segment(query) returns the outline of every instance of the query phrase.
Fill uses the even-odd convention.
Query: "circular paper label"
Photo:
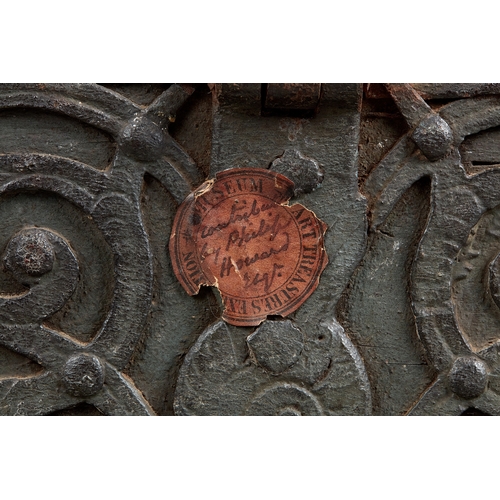
[[[201,285],[215,286],[219,289],[224,306],[223,319],[229,323],[240,326],[258,325],[269,315],[285,316],[296,310],[311,294],[318,285],[320,275],[328,261],[322,240],[327,226],[302,205],[285,205],[293,193],[293,182],[282,175],[268,170],[244,168],[223,171],[217,175],[215,180],[207,181],[184,201],[177,212],[170,240],[170,250],[174,271],[180,282],[190,295],[197,294]]]

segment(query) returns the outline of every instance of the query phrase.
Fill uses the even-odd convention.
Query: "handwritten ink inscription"
[[[225,309],[222,316],[225,321],[240,326],[258,325],[269,315],[285,316],[296,310],[311,294],[318,285],[320,275],[327,263],[323,242],[326,225],[302,205],[285,205],[293,193],[293,182],[280,174],[268,170],[247,168],[229,170],[219,173],[215,180],[207,181],[184,201],[177,212],[170,240],[170,253],[175,274],[189,295],[197,294],[201,285],[215,286],[219,289]]]

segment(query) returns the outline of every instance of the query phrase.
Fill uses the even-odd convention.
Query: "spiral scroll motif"
[[[430,414],[441,415],[460,414],[472,406],[485,414],[498,414],[500,406],[499,365],[500,338],[498,331],[500,312],[498,305],[497,263],[500,233],[499,212],[500,172],[497,165],[485,165],[470,175],[461,156],[461,146],[467,136],[498,127],[500,123],[500,100],[497,96],[460,99],[443,106],[436,115],[419,97],[414,99],[410,107],[404,107],[407,97],[396,88],[391,93],[410,123],[413,112],[420,106],[422,114],[414,125],[429,132],[403,136],[370,174],[364,186],[370,198],[373,230],[381,225],[402,195],[414,182],[426,176],[431,179],[431,208],[412,268],[412,304],[420,338],[438,375],[434,381],[409,410],[409,414],[420,415]]]
[[[323,324],[319,336],[315,331],[302,332],[290,320],[280,321],[268,321],[247,337],[241,335],[241,331],[223,322],[215,323],[203,333],[187,355],[181,370],[176,390],[175,410],[178,415],[288,415],[292,416],[321,415],[355,415],[371,413],[371,395],[367,376],[359,354],[338,323]]]
[[[81,265],[88,266],[74,241],[67,235],[39,223],[36,212],[2,222],[2,233],[11,233],[2,245],[4,272],[14,284],[0,296],[0,344],[29,358],[43,366],[43,372],[28,378],[7,378],[0,380],[0,414],[45,414],[87,402],[105,414],[155,414],[147,401],[124,371],[141,337],[151,303],[152,285],[152,259],[140,209],[141,190],[145,173],[149,172],[169,187],[174,198],[182,200],[199,174],[194,163],[165,130],[165,121],[193,91],[174,84],[147,108],[142,108],[125,98],[98,85],[56,85],[48,86],[22,85],[12,87],[0,86],[0,108],[36,109],[65,115],[97,128],[110,135],[118,146],[110,167],[102,171],[77,161],[52,154],[14,153],[0,154],[0,204],[22,192],[38,201],[43,194],[64,200],[96,227],[103,240],[102,245],[111,256],[113,284],[103,321],[90,338],[82,340],[53,326],[49,319],[69,302],[82,276]],[[151,130],[156,132],[154,144],[150,144]]]

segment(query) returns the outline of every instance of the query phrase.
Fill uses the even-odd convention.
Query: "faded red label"
[[[170,240],[170,253],[175,274],[189,295],[197,294],[201,285],[215,286],[219,289],[224,306],[223,319],[229,323],[239,326],[259,325],[269,315],[286,316],[297,309],[317,287],[320,275],[328,261],[324,248],[323,237],[327,226],[301,204],[285,205],[293,193],[294,183],[279,173],[261,169],[242,168],[223,171],[212,180],[206,182],[186,198],[177,211]]]

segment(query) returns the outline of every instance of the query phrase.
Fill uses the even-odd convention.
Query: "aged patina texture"
[[[0,415],[500,415],[500,84],[268,84],[21,84],[0,87]],[[193,242],[205,279],[197,279],[189,260],[182,267],[182,249]],[[311,279],[298,300],[293,295],[292,277]],[[317,240],[314,254],[304,254],[308,228]],[[230,180],[224,198],[213,200],[222,182]],[[262,199],[275,189],[281,194],[270,205]],[[197,211],[198,204],[220,205],[220,210]],[[263,303],[254,302],[251,291],[261,287]],[[303,275],[289,271],[305,258]],[[257,177],[271,182],[265,192]],[[244,302],[229,304],[228,293]]]

